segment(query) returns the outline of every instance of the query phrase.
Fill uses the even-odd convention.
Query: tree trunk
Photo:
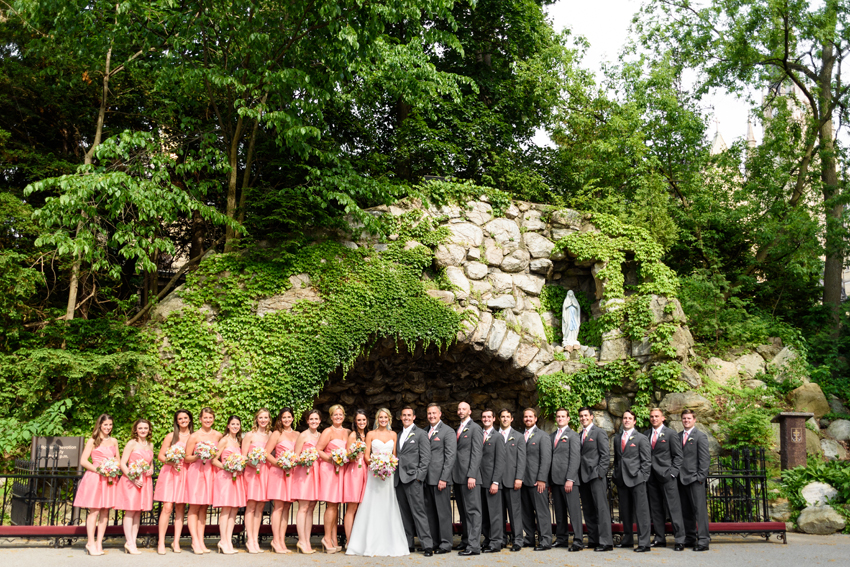
[[[197,209],[192,212],[192,230],[191,243],[189,257],[193,258],[203,254],[204,250],[205,230],[205,224],[201,215]]]
[[[239,116],[230,145],[228,154],[230,167],[230,174],[228,180],[228,188],[226,210],[227,217],[231,219],[236,219],[239,155],[239,148],[243,124],[243,117]],[[224,251],[229,253],[232,249],[233,240],[237,237],[236,231],[229,226],[226,229]]]

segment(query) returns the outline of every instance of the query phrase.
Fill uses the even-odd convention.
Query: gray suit
[[[642,547],[650,547],[650,518],[646,487],[651,469],[651,452],[649,439],[633,428],[626,439],[624,430],[617,434],[614,440],[614,467],[613,478],[618,487],[621,520],[624,527],[623,537],[621,543],[629,546],[633,545],[633,524],[636,519],[638,531],[638,544]],[[624,438],[626,447],[622,449],[622,442]]]
[[[481,427],[469,419],[456,435],[457,449],[457,454],[452,472],[455,497],[462,523],[461,546],[476,552],[480,551],[480,540],[482,521],[482,511],[480,485],[482,481],[480,468],[483,446],[483,431]],[[468,478],[476,479],[476,487],[471,490],[468,487]]]
[[[430,437],[431,456],[426,478],[425,499],[429,521],[430,533],[434,542],[440,549],[451,550],[453,534],[451,502],[451,474],[456,455],[456,439],[454,430],[442,422],[439,422]],[[447,483],[446,488],[440,491],[437,485],[441,480]]]
[[[556,430],[550,437],[553,444],[552,462],[550,476],[550,486],[552,493],[557,526],[555,541],[566,546],[569,538],[568,519],[572,524],[575,545],[583,546],[583,534],[581,508],[579,492],[580,481],[579,477],[580,455],[580,436],[567,426],[558,439]],[[567,493],[564,486],[568,480],[573,482],[572,492]]]
[[[413,547],[414,539],[414,533],[418,535],[423,549],[431,549],[433,544],[431,539],[424,499],[423,482],[426,478],[431,457],[430,443],[426,432],[413,425],[409,435],[397,449],[399,463],[397,472],[395,476],[395,488],[409,547]],[[403,431],[399,435],[400,442]]]
[[[590,430],[583,443],[581,440],[582,431],[579,432],[581,445],[580,488],[582,507],[586,523],[589,544],[608,546],[613,545],[611,518],[607,500],[607,474],[610,462],[608,438],[605,431],[592,424]]]
[[[525,432],[529,434],[526,440],[526,466],[523,478],[522,496],[523,502],[523,522],[525,534],[524,545],[533,547],[535,530],[538,534],[538,545],[542,547],[550,547],[552,542],[552,524],[549,503],[548,489],[539,494],[536,486],[537,482],[548,483],[552,454],[552,444],[550,436],[535,426]]]
[[[505,518],[509,519],[512,536],[514,544],[522,546],[523,542],[523,535],[522,488],[514,490],[515,480],[522,480],[525,474],[526,446],[522,433],[510,427],[506,438],[502,437],[505,444],[505,468],[502,476],[503,482],[502,492],[503,504],[506,511]]]
[[[694,427],[682,448],[683,458],[679,473],[678,483],[685,531],[685,542],[708,547],[710,541],[706,497],[706,480],[709,472],[710,458],[707,436]],[[684,437],[684,431],[677,437],[681,445]]]
[[[666,519],[665,504],[668,510],[673,528],[675,543],[682,544],[686,541],[677,481],[679,471],[682,461],[682,447],[677,431],[663,425],[660,434],[656,439],[655,447],[651,446],[652,468],[647,488],[652,524],[652,530],[656,541],[666,543]],[[651,444],[654,429],[650,428],[645,433]]]
[[[503,476],[505,468],[505,445],[504,440],[496,429],[492,429],[488,438],[484,439],[480,471],[482,480],[480,489],[482,502],[483,520],[482,528],[485,545],[493,549],[500,550],[504,540],[504,527],[502,497]],[[490,488],[493,483],[497,483],[499,489],[495,495],[490,494]]]

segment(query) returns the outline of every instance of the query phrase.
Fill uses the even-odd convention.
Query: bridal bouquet
[[[222,464],[225,471],[231,473],[232,477],[232,481],[236,481],[238,475],[244,471],[248,459],[235,451],[227,456]]]
[[[288,478],[292,469],[299,464],[297,455],[291,451],[284,451],[276,456],[277,466],[284,470]]]
[[[176,471],[180,472],[185,454],[185,447],[178,445],[172,445],[166,452],[165,458],[166,462],[172,464],[172,465]]]
[[[305,467],[307,476],[309,475],[312,466],[314,465],[318,458],[318,451],[313,447],[309,447],[311,448],[304,449],[298,458],[298,465]]]
[[[391,453],[372,453],[369,467],[374,476],[381,480],[385,480],[390,477],[394,473],[398,466],[398,459]]]
[[[331,458],[335,465],[335,473],[338,474],[341,467],[349,462],[348,452],[343,448],[338,448],[331,451]]]
[[[203,464],[206,464],[206,462],[216,456],[217,452],[217,448],[212,442],[202,441],[197,443],[195,447],[194,454],[200,458]]]
[[[366,445],[364,441],[360,440],[355,440],[349,447],[348,457],[349,461],[353,461],[357,460],[358,464],[358,468],[362,468],[362,459],[358,458],[364,453]]]
[[[118,461],[112,458],[105,459],[96,467],[96,471],[101,475],[107,478],[108,485],[112,485],[115,478],[121,475],[121,470]]]
[[[138,459],[135,461],[128,463],[128,472],[127,476],[131,481],[135,481],[144,475],[149,474],[151,467],[149,463],[143,459]]]
[[[259,475],[261,471],[258,465],[264,464],[266,460],[265,450],[260,447],[255,447],[250,450],[246,458],[255,469],[256,474]]]

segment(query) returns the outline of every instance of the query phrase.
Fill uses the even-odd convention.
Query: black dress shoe
[[[626,549],[630,549],[634,547],[634,543],[621,543],[613,546],[616,548]]]
[[[674,545],[674,551],[683,551],[685,547],[684,544],[682,544],[678,543]]]
[[[587,548],[594,548],[599,547],[599,543],[597,542],[588,542]]]
[[[556,541],[552,543],[551,547],[554,548],[568,547],[570,545],[566,542],[562,541]]]
[[[692,548],[696,546],[697,545],[693,542],[687,542],[687,541],[683,544],[685,548]]]
[[[613,549],[613,545],[600,545],[596,547],[595,547],[594,551],[597,552],[603,552],[612,551]]]
[[[637,552],[650,552],[651,550],[652,549],[648,546],[639,546],[632,551]]]
[[[583,550],[583,547],[574,543],[574,544],[566,550],[569,552],[578,552]]]
[[[457,550],[464,550],[466,549],[466,545],[462,544],[455,545],[452,549]]]
[[[651,543],[650,547],[654,548],[659,547],[663,548],[667,546],[666,541],[655,541]]]
[[[693,551],[698,552],[706,551],[710,550],[708,545],[698,545],[694,546]]]
[[[488,547],[488,548],[481,549],[483,553],[500,553],[501,551],[501,549],[492,548]]]
[[[470,549],[466,549],[462,551],[457,552],[459,556],[469,556],[480,555],[480,552],[474,551]]]
[[[432,549],[428,548],[424,548],[426,549],[423,549],[423,556],[425,557],[429,557],[433,556],[433,552]]]
[[[443,548],[439,548],[434,551],[434,554],[438,555],[441,554],[446,554],[450,552],[451,551]]]
[[[511,548],[510,549],[511,552],[517,552],[521,551],[522,547],[521,545],[517,544],[513,544]]]
[[[411,553],[415,552],[415,547],[413,546],[409,546],[409,552]]]
[[[549,550],[553,547],[550,545],[540,545],[535,547],[534,546],[534,551],[544,551]]]

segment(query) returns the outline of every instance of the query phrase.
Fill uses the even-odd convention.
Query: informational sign
[[[31,460],[35,463],[37,468],[77,468],[80,463],[80,458],[85,445],[85,437],[37,437],[33,439],[31,451]]]

